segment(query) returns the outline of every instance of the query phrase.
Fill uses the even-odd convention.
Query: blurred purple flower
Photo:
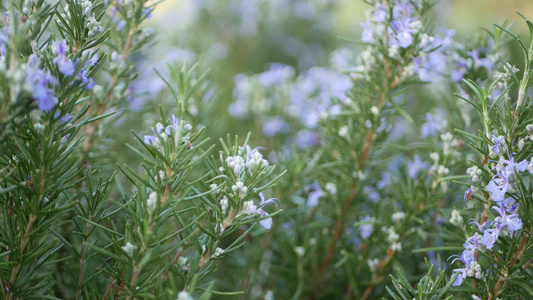
[[[378,191],[376,191],[373,187],[369,186],[364,186],[363,191],[367,196],[370,201],[375,203],[376,202],[380,200],[381,196]]]
[[[375,22],[380,23],[386,22],[385,21],[387,13],[386,15],[386,13],[384,4],[380,3],[377,3],[376,5],[376,9],[377,9],[374,13],[374,18]]]
[[[439,119],[432,114],[427,112],[426,117],[426,123],[422,124],[421,129],[421,133],[422,137],[434,136],[441,131],[441,123]]]
[[[298,148],[308,148],[313,147],[318,145],[319,140],[317,134],[311,131],[307,130],[300,130],[297,135],[296,138],[295,142]]]
[[[272,137],[278,134],[283,134],[288,132],[289,128],[289,126],[282,117],[278,116],[274,116],[267,119],[267,120],[263,125],[263,132],[266,137]]]
[[[426,162],[422,161],[419,155],[414,155],[413,160],[409,160],[408,163],[408,169],[410,179],[415,179],[419,173],[421,171],[425,169],[429,168],[430,164]]]
[[[483,50],[482,48],[478,48],[471,51],[467,52],[467,55],[473,59],[474,63],[474,67],[477,68],[482,67],[488,70],[490,70],[493,68],[494,64],[490,59],[486,58],[480,58],[481,52]]]
[[[361,23],[361,25],[363,28],[363,30],[361,40],[364,42],[369,42],[373,41],[373,30],[369,21]]]
[[[367,239],[371,236],[372,233],[374,228],[372,222],[373,222],[373,218],[367,215],[368,216],[360,217],[360,221],[363,222],[367,221],[366,222],[368,223],[361,224],[359,227],[359,228],[361,235],[362,238]]]
[[[266,71],[258,75],[258,80],[261,85],[267,87],[285,82],[286,81],[293,78],[295,74],[295,69],[291,66],[285,65],[283,64],[275,63],[271,64],[269,70]]]
[[[86,69],[84,68],[83,67],[77,75],[76,74],[76,79],[80,79],[82,83],[83,84],[85,85],[85,89],[90,90],[95,86],[95,83],[93,79],[88,77],[88,73]]]
[[[323,195],[323,191],[322,190],[316,181],[313,184],[306,186],[304,192],[309,193],[308,195],[308,199],[306,205],[309,207],[313,207],[317,206],[319,202],[319,198]],[[310,192],[308,192],[312,190],[314,191]]]

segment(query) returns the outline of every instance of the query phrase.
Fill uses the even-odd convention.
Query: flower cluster
[[[516,198],[511,196],[517,189],[517,178],[523,172],[529,169],[531,162],[527,160],[515,163],[512,154],[508,159],[504,159],[502,155],[499,162],[495,164],[493,171],[496,173],[485,187],[491,198],[498,205],[491,208],[499,214],[494,220],[490,222],[486,221],[481,224],[474,220],[471,222],[477,226],[479,233],[477,232],[464,243],[465,250],[461,256],[454,260],[459,260],[464,263],[465,268],[453,270],[459,273],[453,285],[461,285],[466,276],[473,277],[468,273],[471,268],[471,264],[477,263],[476,256],[476,251],[483,251],[492,249],[495,245],[500,235],[507,235],[512,238],[518,230],[522,229],[523,225],[522,221],[516,212],[518,205]],[[481,171],[476,165],[466,170],[472,177],[472,182],[478,182]],[[504,141],[504,137],[498,138],[493,137],[495,145],[491,146],[491,150],[499,153],[499,148]]]
[[[239,119],[253,119],[262,123],[263,134],[268,137],[279,135],[283,136],[294,132],[296,136],[294,142],[300,147],[307,147],[317,145],[317,138],[316,131],[320,120],[330,115],[334,115],[340,112],[340,106],[336,101],[343,103],[347,100],[347,93],[352,88],[352,83],[349,77],[333,70],[316,67],[306,71],[297,76],[294,67],[280,64],[272,64],[268,70],[262,73],[251,76],[240,74],[236,76],[234,92],[235,100],[228,108],[228,112],[233,116]]]
[[[55,96],[52,86],[58,84],[57,79],[53,76],[49,70],[45,72],[39,68],[39,59],[37,55],[33,54],[29,57],[25,73],[33,98],[37,103],[38,108],[42,111],[48,111],[54,108],[58,100]]]
[[[174,141],[175,147],[179,143],[185,142],[188,143],[189,141],[188,135],[185,134],[192,130],[192,126],[184,121],[179,119],[174,115],[172,115],[172,123],[165,127],[162,123],[156,123],[156,129],[152,128],[153,135],[144,135],[144,142],[148,145],[154,145],[159,148],[163,147],[162,146],[162,142],[166,141],[170,137]]]

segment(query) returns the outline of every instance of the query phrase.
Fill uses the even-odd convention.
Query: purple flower
[[[422,161],[419,155],[414,155],[414,156],[413,160],[408,161],[408,163],[409,175],[410,179],[415,179],[421,170],[427,169],[429,167],[429,163],[425,162]]]
[[[156,143],[157,136],[156,138],[156,136],[148,135],[144,135],[144,143],[148,145],[152,145]]]
[[[305,192],[309,192],[310,190],[314,190],[308,194],[308,199],[306,205],[309,207],[314,207],[318,205],[319,199],[323,194],[322,190],[316,181],[312,184],[307,186],[306,185]]]
[[[475,49],[472,51],[467,52],[468,56],[469,56],[473,59],[474,63],[474,67],[477,68],[482,67],[488,70],[491,70],[494,65],[494,64],[490,59],[486,58],[479,58],[482,48],[477,48],[479,49]]]
[[[83,84],[85,85],[85,89],[90,90],[95,86],[95,83],[93,79],[88,77],[88,73],[86,69],[84,68],[83,67],[77,75],[76,74],[76,79],[80,79],[82,83],[83,86]]]
[[[464,265],[464,268],[458,269],[454,269],[453,271],[457,273],[459,273],[458,274],[453,284],[453,286],[457,286],[461,285],[464,280],[467,276],[467,273],[470,269],[470,263],[473,261],[471,256],[463,251],[463,253],[460,257],[454,256],[457,257],[452,262],[452,263],[458,260],[462,261]]]
[[[497,170],[497,174],[493,178],[486,187],[486,189],[490,194],[492,198],[495,202],[500,202],[504,200],[506,192],[508,191],[511,186],[510,179],[515,170],[520,172],[524,172],[528,166],[528,162],[527,160],[517,163],[514,162],[513,154],[511,154],[508,160],[503,160],[494,168]]]
[[[510,184],[508,180],[504,180],[500,178],[496,178],[496,179],[491,180],[487,186],[486,185],[486,190],[490,193],[492,200],[496,202],[499,202],[503,200],[507,191],[508,191],[509,187]]]
[[[405,48],[409,47],[412,44],[413,40],[411,35],[408,30],[403,30],[399,32],[396,37],[398,41],[400,47]]]
[[[403,20],[396,20],[391,23],[392,28],[396,34],[391,32],[391,36],[395,38],[391,38],[389,42],[389,47],[398,46],[402,48],[406,48],[410,46],[413,42],[413,38],[411,35],[411,31],[408,27],[408,24],[412,21],[409,19],[405,19]]]
[[[52,42],[52,51],[55,56],[53,62],[57,64],[60,72],[65,76],[69,76],[73,74],[75,70],[75,65],[67,56],[69,49],[68,45],[66,40],[64,40],[59,43],[55,41]]]
[[[498,238],[500,233],[501,228],[502,228],[500,223],[498,222],[493,222],[496,224],[496,228],[488,229],[486,229],[481,239],[481,243],[486,246],[487,249],[491,249]]]
[[[376,4],[377,11],[374,14],[374,18],[375,22],[379,23],[383,23],[385,21],[386,17],[387,13],[386,15],[385,6],[381,3],[377,3],[379,4]]]
[[[467,61],[463,58],[459,58],[459,59],[456,63],[456,69],[452,71],[451,75],[451,79],[454,81],[458,82],[462,80],[467,70],[466,68],[467,64]]]
[[[282,83],[288,80],[293,78],[295,74],[294,67],[278,63],[273,63],[275,64],[271,64],[269,70],[266,71],[258,75],[258,80],[261,85],[266,87]]]
[[[363,28],[362,36],[361,40],[364,42],[369,42],[373,41],[373,30],[369,21],[361,23],[361,25]]]
[[[440,120],[430,113],[426,113],[426,123],[422,124],[421,131],[421,133],[422,137],[434,136],[441,131],[441,124]]]
[[[495,135],[492,136],[492,140],[494,143],[494,145],[490,147],[494,152],[497,155],[499,155],[501,147],[502,147],[501,143],[506,141],[505,140],[504,136],[500,136],[496,137]]]
[[[97,53],[92,54],[91,50],[86,50],[82,53],[82,57],[87,58],[85,57],[90,56],[90,58],[85,61],[84,65],[87,66],[94,66],[97,64],[98,60],[99,57]]]
[[[8,44],[9,38],[9,37],[5,30],[4,29],[0,29],[0,45],[7,44]]]
[[[54,117],[56,120],[59,119],[60,123],[64,123],[70,120],[71,118],[71,117],[67,112],[65,115],[61,116],[60,115],[58,111],[55,111],[54,116]]]
[[[38,108],[42,111],[48,111],[54,108],[57,102],[57,98],[54,95],[53,90],[48,86],[57,84],[57,79],[51,75],[50,71],[45,72],[38,67],[38,58],[36,54],[31,54],[28,60],[28,64],[26,68],[26,76],[29,83],[32,89],[32,96],[37,103]]]
[[[365,222],[366,221],[368,223],[361,224],[359,227],[359,229],[361,233],[361,237],[365,239],[369,238],[373,231],[373,226],[372,221],[373,223],[373,218],[367,215],[368,216],[361,217],[360,220],[361,222]]]
[[[460,286],[464,280],[467,276],[467,271],[470,269],[466,268],[461,268],[463,269],[454,269],[453,271],[457,273],[458,275],[452,285],[455,286]]]
[[[295,141],[298,148],[302,149],[303,148],[309,148],[318,145],[319,140],[317,134],[311,131],[307,130],[303,130],[299,131],[296,137],[296,141]]]
[[[126,24],[125,20],[122,20],[117,17],[117,14],[118,10],[116,6],[112,6],[111,8],[112,16],[112,20],[116,25],[116,29],[120,31],[121,30],[123,29]]]
[[[253,205],[248,208],[248,214],[258,214],[264,217],[270,215],[262,208],[265,207],[268,203],[273,203],[278,207],[276,200],[279,201],[279,199],[275,198],[271,198],[266,200],[262,192],[259,194],[261,201],[259,205],[260,206],[257,206]],[[272,218],[267,218],[260,221],[259,220],[260,225],[266,229],[271,229],[273,223]]]
[[[507,227],[509,231],[510,236],[512,237],[514,233],[522,228],[522,220],[519,218],[518,214],[513,214],[507,215],[505,207],[505,205],[501,205],[500,207],[493,206],[492,208],[499,212],[500,214],[500,220],[495,222],[501,222],[502,228]]]
[[[369,186],[364,186],[363,191],[367,196],[370,201],[376,203],[374,202],[378,202],[381,198],[381,196],[378,191],[376,191],[373,187]]]
[[[148,19],[150,19],[152,16],[153,8],[145,8],[143,11],[143,15]]]
[[[391,180],[391,177],[389,172],[383,172],[382,175],[381,179],[378,181],[376,185],[378,189],[383,189],[390,184]]]
[[[480,249],[481,247],[479,243],[479,238],[480,240],[479,233],[476,232],[474,235],[467,239],[463,245],[466,251],[470,251],[473,254],[475,250]]]
[[[472,188],[469,188],[465,193],[463,199],[463,200],[465,207],[467,206],[466,202],[468,201],[466,200],[471,200],[473,197],[474,199],[473,192]]]
[[[228,108],[228,113],[233,117],[239,119],[245,119],[248,115],[248,106],[247,102],[243,101],[237,101],[232,103],[231,103]]]
[[[274,116],[267,119],[267,120],[263,125],[263,132],[266,137],[272,137],[278,134],[283,134],[288,132],[289,128],[289,126],[282,117],[278,116]]]

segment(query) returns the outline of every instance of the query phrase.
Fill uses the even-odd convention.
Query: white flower
[[[335,195],[337,194],[337,189],[335,184],[330,182],[325,184],[325,190],[329,192],[330,194]]]
[[[166,177],[166,173],[162,170],[161,169],[158,173],[159,174],[159,178],[162,182]]]
[[[524,148],[525,144],[525,140],[522,138],[521,138],[518,143],[518,147],[520,151]]]
[[[216,251],[212,254],[211,258],[216,258],[223,254],[224,252],[224,250],[218,247],[214,250]]]
[[[134,245],[129,242],[127,242],[126,245],[121,247],[124,252],[129,256],[132,257],[134,252],[137,248],[138,247]]]
[[[274,300],[274,295],[272,290],[268,290],[265,295],[264,298],[264,300]]]
[[[178,298],[177,296],[176,300],[193,300],[194,298],[186,291],[182,291],[178,293]]]
[[[348,137],[348,127],[345,125],[341,127],[338,132],[339,136],[346,138]]]
[[[467,169],[467,173],[471,176],[472,176],[472,181],[474,182],[478,182],[479,180],[479,176],[481,176],[482,172],[483,171],[476,166],[473,166]]]
[[[458,211],[454,209],[452,212],[451,217],[449,221],[452,225],[454,225],[458,227],[462,227],[463,225],[463,219],[459,212],[460,211]]]
[[[149,214],[151,214],[155,209],[157,205],[158,200],[158,196],[156,192],[151,192],[149,195],[149,196],[146,203],[146,207]]]
[[[392,220],[396,222],[400,222],[404,220],[405,218],[405,213],[403,212],[397,212],[392,215]]]
[[[298,247],[294,247],[294,250],[296,254],[300,257],[304,256],[305,252],[305,248],[301,246],[296,246]]]
[[[402,247],[400,242],[396,242],[391,245],[391,250],[396,251],[401,251]]]
[[[220,200],[220,204],[223,215],[224,214],[226,213],[229,203],[229,201],[227,197],[226,196],[222,196],[224,197]]]
[[[387,234],[387,238],[386,239],[389,244],[392,244],[399,240],[400,236],[395,232],[394,227],[390,226],[392,227],[384,227],[383,226],[382,231]]]
[[[376,273],[375,272],[380,261],[378,258],[373,258],[375,259],[368,259],[367,262],[369,268],[372,273]]]
[[[442,165],[439,165],[437,171],[437,175],[442,176],[444,176],[448,174],[449,173],[449,169]]]
[[[247,192],[247,188],[248,187],[244,186],[243,182],[239,181],[232,186],[232,188],[233,192],[237,193],[239,190],[240,194],[246,194]]]
[[[240,156],[230,156],[226,158],[226,162],[231,169],[233,169],[235,175],[239,176],[241,172],[245,169],[245,163],[244,159]]]
[[[188,259],[185,257],[179,257],[178,259],[177,266],[182,269],[187,269],[187,265]]]

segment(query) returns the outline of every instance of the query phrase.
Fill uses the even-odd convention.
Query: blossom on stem
[[[58,82],[56,78],[49,71],[45,72],[38,67],[38,59],[37,55],[33,54],[29,57],[27,66],[25,71],[27,79],[31,87],[32,92],[32,96],[37,103],[39,110],[44,111],[48,111],[52,109],[57,104],[57,99],[54,95],[53,91],[48,85],[56,85]]]
[[[258,206],[254,205],[252,200],[244,202],[243,211],[244,211],[250,215],[257,214],[261,215],[263,217],[270,215],[262,208],[265,207],[268,203],[273,203],[278,207],[276,200],[279,201],[279,199],[275,198],[265,199],[263,192],[259,193],[259,194],[261,201]],[[272,218],[267,218],[260,221],[259,220],[260,225],[266,229],[271,229],[273,223]]]
[[[55,56],[53,62],[58,65],[59,70],[63,75],[68,76],[72,75],[75,70],[75,64],[68,58],[68,54],[69,48],[66,39],[60,42],[52,41],[52,51]]]

